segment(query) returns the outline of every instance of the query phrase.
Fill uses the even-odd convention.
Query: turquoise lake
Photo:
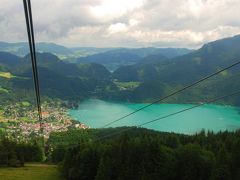
[[[207,130],[211,130],[215,132],[222,130],[229,130],[231,131],[240,128],[240,108],[229,106],[214,105],[210,104],[211,105],[205,105],[182,113],[177,115],[166,118],[144,126],[146,128],[162,131],[171,132],[183,133],[188,134],[192,134],[200,131],[203,129]],[[146,105],[147,104],[125,103],[117,103],[109,102],[98,100],[88,100],[80,104],[78,109],[69,110],[69,114],[72,118],[81,122],[93,128],[100,128],[108,123],[117,119],[129,113]],[[154,119],[188,108],[194,106],[190,104],[155,104],[135,114],[113,124],[109,127],[128,126],[135,126]]]

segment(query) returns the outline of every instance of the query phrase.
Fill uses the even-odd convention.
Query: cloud
[[[144,0],[123,0],[119,1],[109,0],[104,0],[100,5],[92,6],[90,9],[91,13],[98,19],[102,21],[107,21],[112,20],[116,18],[120,17],[137,9],[141,7],[145,2]]]
[[[122,32],[127,32],[128,28],[127,28],[126,24],[122,23],[117,23],[115,24],[111,24],[108,29],[108,30],[110,34]]]
[[[32,0],[34,24],[36,40],[41,41],[54,42],[69,46],[87,46],[108,47],[113,46],[140,47],[145,46],[176,47],[185,47],[196,48],[207,42],[226,37],[235,35],[240,33],[240,23],[238,19],[240,12],[240,0],[123,0],[119,1],[113,0],[43,0]],[[22,1],[16,0],[0,0],[0,41],[26,41],[26,29]]]

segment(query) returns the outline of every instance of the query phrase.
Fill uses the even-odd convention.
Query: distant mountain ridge
[[[12,43],[0,42],[0,51],[8,52],[19,56],[24,56],[28,54],[29,52],[28,42]],[[56,43],[51,43],[39,42],[41,43],[36,43],[36,50],[40,52],[49,52],[55,54],[63,55],[67,55],[73,53],[71,50],[63,46],[55,44]]]
[[[67,47],[53,43],[39,42],[41,43],[36,43],[36,51],[44,53],[51,53],[57,56],[65,61],[69,63],[96,63],[101,64],[108,68],[108,69],[112,71],[123,65],[129,65],[134,64],[138,62],[142,59],[148,56],[153,55],[160,55],[165,56],[170,59],[179,56],[192,52],[193,50],[182,48],[156,48],[152,47],[144,48],[105,48],[83,47],[67,48]],[[4,52],[8,52],[15,55],[23,57],[29,53],[28,43],[24,42],[14,43],[0,42],[0,51]]]
[[[114,70],[121,66],[135,64],[147,60],[152,61],[148,58],[146,57],[152,56],[156,57],[158,55],[159,57],[162,56],[161,60],[165,59],[165,60],[193,52],[193,50],[191,50],[183,48],[154,48],[148,47],[150,48],[136,48],[132,49],[124,48],[110,50],[105,52],[92,55],[84,57],[81,57],[76,60],[77,63],[89,63],[93,62],[101,64],[105,66],[110,70]]]
[[[188,49],[182,48],[155,48],[151,47],[147,48],[133,48],[135,49],[127,48],[106,48],[84,47],[80,47],[70,48],[60,45],[53,43],[39,42],[41,43],[36,43],[36,51],[44,53],[51,53],[57,56],[65,61],[69,63],[97,63],[101,64],[105,66],[110,70],[114,70],[118,67],[123,65],[136,64],[140,59],[150,55],[161,54],[166,57],[170,58],[182,55],[193,51]],[[0,42],[0,51],[4,52],[8,52],[15,55],[23,57],[29,53],[28,43],[24,42],[14,43]]]

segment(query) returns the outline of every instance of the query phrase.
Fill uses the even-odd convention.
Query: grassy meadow
[[[16,168],[2,167],[0,169],[0,179],[3,180],[61,180],[59,173],[57,169],[57,166],[53,165],[39,164],[26,164],[25,167]]]

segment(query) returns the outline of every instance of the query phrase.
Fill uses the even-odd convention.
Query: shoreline
[[[215,132],[228,130],[233,131],[240,128],[240,123],[235,119],[240,118],[240,108],[235,106],[214,104],[208,104],[197,108],[189,113],[184,113],[180,116],[173,116],[171,121],[168,119],[162,120],[157,123],[149,125],[143,127],[154,130],[159,131],[193,134],[202,130],[203,129],[213,131]],[[140,108],[145,104],[133,103],[122,103],[118,104],[100,100],[98,99],[92,99],[80,103],[78,109],[68,109],[68,115],[76,121],[86,124],[93,128],[101,128],[103,125],[115,120]],[[189,107],[194,106],[191,104],[154,104],[152,107],[146,108],[146,110],[137,113],[130,118],[123,121],[117,123],[110,127],[135,126],[162,116],[173,113]],[[79,117],[84,116],[84,120]]]

